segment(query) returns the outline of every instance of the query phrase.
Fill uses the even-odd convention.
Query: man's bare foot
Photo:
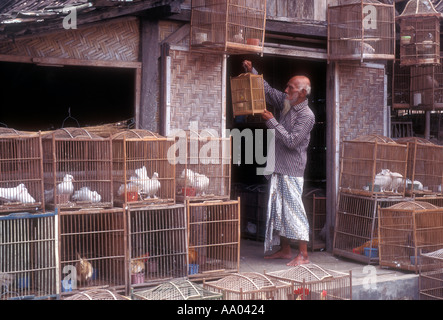
[[[309,257],[305,257],[301,254],[298,254],[293,260],[288,263],[287,262],[287,266],[297,266],[303,264],[309,264],[310,262],[308,258]]]
[[[267,255],[263,257],[266,259],[290,259],[292,256],[290,250],[289,252],[282,250],[278,250],[278,251],[270,255]]]

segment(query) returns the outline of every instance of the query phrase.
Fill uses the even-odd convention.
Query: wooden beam
[[[141,63],[139,62],[114,61],[96,60],[67,59],[65,58],[40,57],[29,57],[31,63],[40,65],[55,66],[81,66],[102,67],[125,68],[135,68],[133,69],[141,68]],[[18,60],[14,62],[25,62],[27,60],[21,61]],[[0,55],[0,59],[2,58]]]

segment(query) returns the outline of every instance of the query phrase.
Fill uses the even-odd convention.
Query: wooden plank
[[[283,56],[300,57],[308,59],[321,60],[325,61],[326,59],[327,61],[327,55],[326,51],[322,52],[315,51],[311,51],[299,49],[293,49],[281,47],[267,47],[265,46],[263,50],[263,54],[279,55]]]
[[[114,61],[98,60],[89,60],[73,59],[45,57],[29,57],[32,63],[39,64],[39,65],[58,66],[68,65],[71,66],[83,66],[102,67],[125,68],[141,68],[141,62]]]

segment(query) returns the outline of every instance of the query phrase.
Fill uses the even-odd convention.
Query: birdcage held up
[[[196,51],[221,54],[226,53],[230,54],[263,53],[266,17],[266,0],[192,0],[191,7],[190,49]]]
[[[256,75],[249,73],[244,73],[230,79],[232,104],[234,117],[244,115],[253,115],[262,113],[266,108],[266,103],[264,89],[264,81],[262,75]]]
[[[332,5],[328,5],[327,13],[328,23],[328,59],[332,61],[343,60],[355,60],[359,61],[368,60],[393,60],[395,57],[395,10],[393,4],[387,4],[372,0],[363,0],[343,1],[339,0],[337,4]]]

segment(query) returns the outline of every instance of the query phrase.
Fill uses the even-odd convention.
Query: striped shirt
[[[276,117],[266,121],[267,128],[271,129],[275,129],[275,155],[274,172],[287,175],[294,177],[303,177],[306,166],[307,158],[307,150],[310,140],[310,133],[315,123],[315,116],[308,105],[308,99],[292,107],[285,115],[282,115],[278,122]],[[264,87],[266,102],[282,112],[286,97],[285,93],[273,88],[264,80]],[[254,68],[252,73],[257,74],[257,72]]]

